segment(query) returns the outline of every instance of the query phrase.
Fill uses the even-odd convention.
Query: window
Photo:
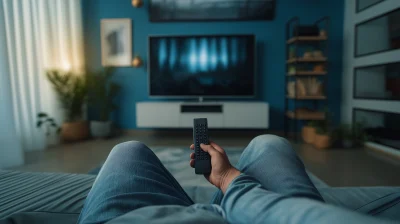
[[[379,3],[385,1],[383,0],[355,0],[357,1],[356,8],[356,12],[360,12],[366,9]]]
[[[363,123],[365,126],[365,130],[370,137],[372,137],[370,141],[374,142],[394,148],[399,149],[400,151],[400,114],[370,110],[360,109],[353,109],[353,121]]]
[[[370,99],[393,100],[400,100],[400,62],[396,62],[398,63],[393,63],[381,65],[364,67],[356,68],[354,75],[354,98],[361,99]]]
[[[355,32],[355,55],[356,57],[380,52],[392,50],[400,48],[400,8],[386,14],[356,25]]]

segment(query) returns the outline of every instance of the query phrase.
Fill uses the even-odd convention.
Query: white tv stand
[[[269,105],[264,102],[237,102],[234,101],[230,102],[141,102],[136,104],[136,119],[137,127],[142,128],[193,128],[193,118],[207,118],[209,128],[228,129],[267,129],[269,126]]]

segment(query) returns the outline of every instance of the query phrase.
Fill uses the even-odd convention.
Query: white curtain
[[[24,151],[45,149],[46,143],[46,138],[43,131],[36,129],[36,117],[38,112],[46,112],[61,125],[63,116],[55,95],[45,75],[46,69],[82,70],[84,65],[83,54],[83,36],[81,6],[81,0],[0,0],[1,7],[0,16],[0,22],[4,29],[0,33],[6,37],[1,40],[0,45],[4,45],[8,64],[8,71],[1,71],[1,76],[8,76],[11,95],[11,100],[8,104],[3,106],[11,108],[17,137]],[[7,116],[1,113],[0,116]]]

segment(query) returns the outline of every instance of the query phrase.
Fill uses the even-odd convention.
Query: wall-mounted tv
[[[209,35],[207,36],[153,36],[149,38],[149,90],[150,96],[165,97],[251,97],[255,95],[255,35]]]

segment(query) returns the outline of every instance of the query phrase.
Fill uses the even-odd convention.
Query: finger
[[[196,160],[192,159],[190,161],[190,165],[193,169],[195,166],[195,161]]]
[[[191,153],[190,156],[191,159],[195,159],[195,154],[193,153]]]
[[[210,145],[214,148],[221,153],[224,153],[225,152],[223,148],[216,144],[215,142],[211,141],[210,140]]]
[[[194,150],[195,147],[193,143],[191,146],[190,144],[190,149],[193,150]]]
[[[217,150],[210,145],[206,145],[202,143],[200,146],[202,150],[209,153],[211,157],[212,156],[215,156],[218,152]]]

